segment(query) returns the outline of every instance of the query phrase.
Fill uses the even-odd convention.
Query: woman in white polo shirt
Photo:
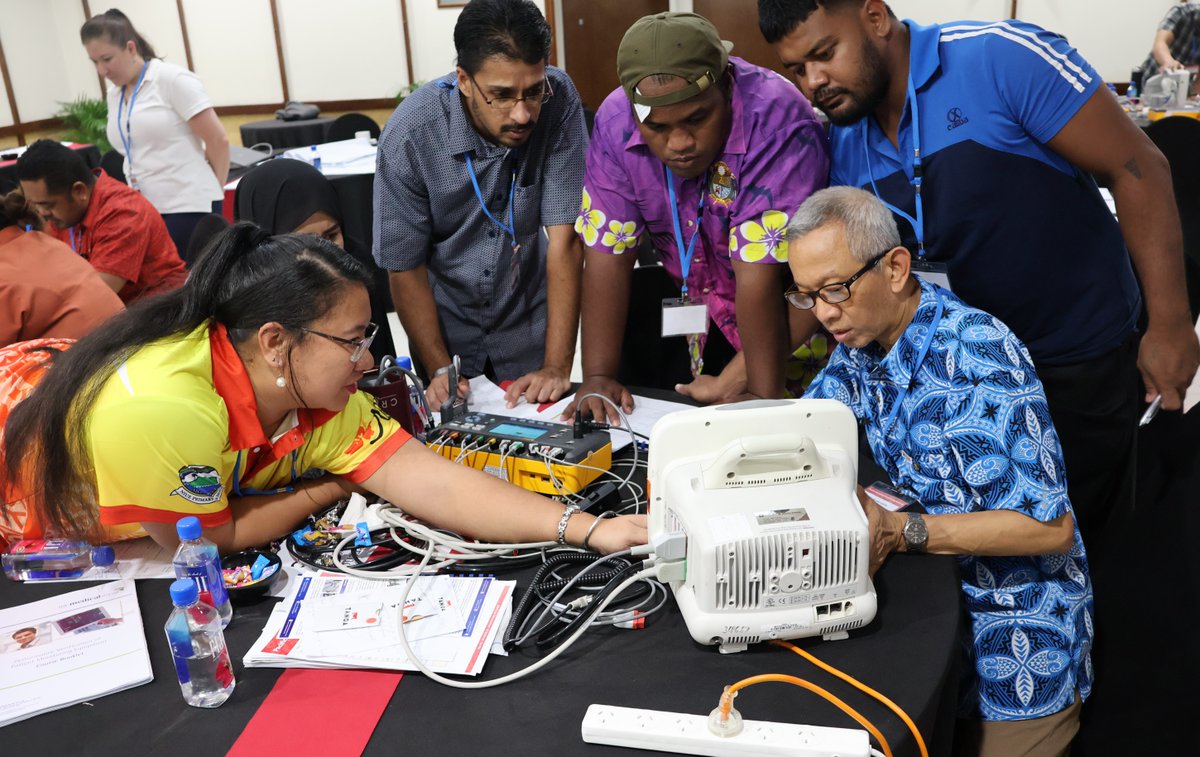
[[[162,215],[181,257],[186,254],[191,233],[199,219],[208,212],[219,213],[229,166],[229,141],[199,78],[189,70],[156,58],[155,52],[121,11],[113,9],[89,19],[80,30],[81,41],[98,72],[109,80],[107,137],[114,148],[124,156],[125,182],[143,194]]]

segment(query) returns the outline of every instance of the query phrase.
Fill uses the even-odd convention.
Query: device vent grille
[[[847,631],[861,627],[864,624],[862,619],[858,619],[840,624],[835,626],[827,627],[822,628],[821,633],[826,634],[838,633],[843,631]]]
[[[735,488],[751,486],[757,486],[774,485],[806,481],[811,480],[815,477],[815,473],[798,473],[787,475],[780,475],[769,477],[747,478],[737,477],[723,481],[725,488]]]
[[[746,636],[723,637],[720,642],[727,645],[740,644],[757,644],[760,640],[760,636],[756,635],[750,635]]]
[[[736,610],[759,608],[764,593],[770,591],[773,580],[786,573],[794,573],[801,567],[811,567],[811,584],[801,586],[801,591],[806,592],[848,585],[857,581],[858,547],[854,531],[839,531],[770,534],[736,541],[718,547],[714,555],[715,583],[714,609]],[[801,559],[807,549],[811,554],[811,560]]]

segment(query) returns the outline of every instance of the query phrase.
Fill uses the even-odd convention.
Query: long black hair
[[[4,498],[18,490],[47,532],[91,538],[100,536],[96,503],[96,483],[86,442],[88,414],[105,382],[132,353],[155,341],[186,335],[206,322],[223,324],[236,348],[252,339],[263,324],[277,322],[287,330],[292,348],[308,336],[303,329],[324,316],[355,286],[371,287],[372,279],[367,267],[331,243],[311,235],[270,235],[252,223],[242,221],[217,235],[196,262],[181,289],[144,300],[117,314],[57,358],[54,365],[31,394],[13,409],[4,427],[5,479],[24,485],[9,488]],[[0,502],[0,514],[6,513],[10,502]]]
[[[101,14],[94,16],[84,23],[80,30],[81,42],[86,45],[90,40],[102,38],[119,47],[123,47],[130,41],[134,41],[139,55],[146,61],[158,57],[153,48],[135,28],[129,18],[119,9],[111,9]]]

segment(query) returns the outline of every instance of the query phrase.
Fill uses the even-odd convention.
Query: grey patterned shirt
[[[1158,26],[1159,31],[1165,30],[1173,32],[1174,40],[1170,46],[1170,52],[1173,57],[1185,66],[1200,64],[1200,5],[1184,3],[1171,7]],[[1143,83],[1151,76],[1159,73],[1160,67],[1151,53],[1143,65]]]
[[[374,189],[373,254],[380,266],[390,271],[407,271],[426,264],[443,337],[450,354],[461,355],[464,375],[481,375],[489,358],[499,380],[514,379],[543,365],[546,327],[546,236],[542,227],[574,223],[580,205],[587,138],[580,97],[565,71],[547,66],[546,73],[555,94],[543,106],[532,136],[519,150],[490,144],[473,128],[452,74],[426,85],[404,99],[388,121],[379,141]],[[508,225],[510,185],[516,169],[513,214],[520,251],[514,258],[510,236],[486,216],[474,191],[465,161],[469,153],[482,194],[493,217]]]

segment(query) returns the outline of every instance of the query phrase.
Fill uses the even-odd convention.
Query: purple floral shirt
[[[680,221],[684,240],[690,240],[696,223],[701,190],[706,192],[701,230],[687,280],[690,299],[706,302],[709,314],[735,349],[743,349],[736,322],[733,259],[754,263],[787,263],[787,246],[784,233],[790,215],[810,194],[828,185],[829,161],[828,137],[809,103],[793,84],[776,73],[731,56],[733,84],[731,129],[723,152],[704,177],[676,182]],[[582,204],[575,227],[586,248],[612,254],[635,253],[641,236],[648,233],[663,266],[676,282],[682,284],[681,264],[663,166],[643,140],[622,88],[610,94],[597,112],[587,158]]]

